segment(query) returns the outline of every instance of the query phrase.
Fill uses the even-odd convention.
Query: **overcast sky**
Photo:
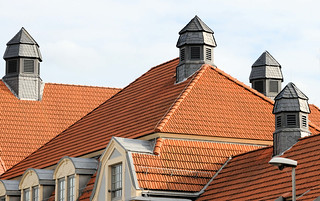
[[[149,0],[136,1],[132,0],[119,0],[115,1],[103,0],[49,0],[0,0],[0,43],[3,54],[7,43],[23,26],[39,44],[43,59],[41,66],[41,77],[46,82],[115,87],[124,87],[133,81],[152,67],[174,58],[178,57],[178,50],[175,46],[178,38],[178,32],[197,14],[215,33],[214,35],[218,45],[215,49],[215,64],[222,70],[248,85],[251,65],[267,49],[281,65],[284,77],[283,87],[289,82],[293,82],[310,98],[309,102],[320,106],[320,1],[300,0],[240,0],[217,1],[213,0],[178,0],[174,1],[162,0],[157,1]],[[0,72],[0,76],[4,76],[4,59],[0,63],[3,68]]]

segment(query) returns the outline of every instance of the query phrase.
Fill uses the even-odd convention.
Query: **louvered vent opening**
[[[270,81],[270,85],[269,92],[275,92],[275,93],[279,92],[278,83],[278,81]]]
[[[18,70],[18,61],[16,60],[12,60],[8,61],[8,64],[7,73],[16,73]]]
[[[206,60],[207,60],[211,61],[212,59],[212,53],[210,48],[206,48]]]
[[[254,82],[254,89],[261,93],[263,93],[263,81],[258,81]]]
[[[185,59],[185,48],[181,48],[183,49],[180,49],[180,61],[184,61]]]
[[[191,47],[191,59],[200,59],[200,47]]]
[[[287,115],[287,126],[296,126],[296,115]]]
[[[302,118],[302,123],[303,127],[307,127],[307,117],[303,115]]]
[[[276,126],[277,128],[281,127],[282,123],[281,121],[281,119],[282,121],[281,116],[277,116],[276,121]]]
[[[34,60],[24,60],[24,72],[29,73],[34,73]]]

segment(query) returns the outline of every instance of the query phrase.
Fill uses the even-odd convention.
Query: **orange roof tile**
[[[272,134],[274,130],[274,117],[272,113],[273,101],[247,86],[215,67],[207,65],[202,66],[200,70],[184,82],[177,84],[175,74],[179,59],[174,59],[151,69],[121,91],[70,127],[13,168],[5,173],[3,178],[10,178],[22,174],[27,167],[45,168],[58,162],[60,158],[67,155],[71,157],[78,157],[95,151],[104,149],[112,136],[127,138],[136,138],[156,132],[165,132],[209,136],[230,137],[247,139],[272,140]]]
[[[159,151],[159,155],[154,155],[138,153],[132,153],[133,161],[139,185],[140,188],[152,190],[164,190],[181,191],[196,192],[201,190],[204,186],[220,168],[230,156],[244,152],[260,148],[260,146],[237,144],[223,143],[203,141],[164,139]]]
[[[0,174],[2,173],[1,168],[8,169],[47,142],[90,111],[119,91],[119,89],[99,87],[94,87],[46,83],[44,89],[42,101],[29,101],[17,99],[9,90],[1,80],[0,82],[0,106],[1,110],[0,121],[0,159],[1,163],[0,170]]]
[[[84,189],[80,189],[81,193],[80,191],[80,196],[78,200],[81,201],[90,201],[90,197],[94,187],[94,185],[96,178],[97,173],[95,173],[91,178],[88,183]]]
[[[203,195],[197,200],[270,200],[274,200],[282,195],[291,196],[291,168],[286,168],[281,171],[276,167],[269,164],[268,163],[272,156],[273,150],[272,146],[267,148],[264,148],[237,156],[232,159],[212,182]],[[313,200],[320,195],[320,171],[320,149],[319,145],[320,141],[320,135],[314,135],[309,137],[303,138],[282,156],[281,157],[289,158],[297,161],[298,165],[296,169],[296,185],[297,197],[304,195],[297,200]]]
[[[309,118],[312,122],[313,123],[317,126],[320,127],[320,109],[316,106],[312,104],[309,105],[311,112],[309,115]]]

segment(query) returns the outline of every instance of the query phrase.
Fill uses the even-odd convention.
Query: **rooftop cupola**
[[[304,137],[310,135],[310,132],[308,128],[308,115],[310,111],[308,103],[308,97],[302,92],[292,83],[288,83],[284,89],[275,97],[275,102],[273,110],[273,114],[275,114],[275,131],[273,135],[274,155],[279,155],[281,154],[292,146],[297,142],[299,138]]]
[[[40,63],[42,59],[38,44],[37,43],[26,30],[22,27],[20,31],[7,43],[7,47],[3,57],[6,62],[6,66],[5,75],[2,79],[3,81],[14,95],[18,98],[24,100],[41,100],[44,84],[40,77]]]
[[[281,69],[281,66],[268,51],[266,51],[262,53],[262,54],[255,62],[252,66],[252,68],[250,76],[250,83],[252,83],[252,88],[255,89],[266,96],[272,99],[274,99],[276,95],[280,92],[281,88],[281,84],[283,81],[283,77]]]
[[[176,71],[177,77],[176,82],[178,83],[183,81],[196,72],[200,68],[202,64],[207,64],[214,65],[214,61],[213,50],[217,45],[215,39],[213,35],[215,33],[197,16],[195,16],[179,33],[180,36],[176,45],[179,49],[179,53],[180,61],[177,67]]]

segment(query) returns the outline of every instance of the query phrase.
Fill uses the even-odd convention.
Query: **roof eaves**
[[[170,120],[170,118],[182,102],[184,99],[190,92],[194,86],[198,81],[202,75],[208,67],[212,67],[209,65],[205,64],[201,66],[201,67],[192,77],[189,82],[179,95],[164,115],[156,125],[154,130],[156,131],[154,132],[161,132],[165,126],[168,121]]]

